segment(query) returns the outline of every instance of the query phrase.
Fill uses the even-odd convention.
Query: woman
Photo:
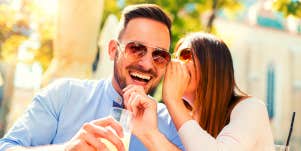
[[[193,33],[181,39],[177,44],[175,50],[175,54],[176,60],[174,60],[168,65],[163,86],[163,99],[173,119],[182,141],[187,151],[215,151],[219,150],[236,151],[269,151],[273,150],[273,138],[265,105],[261,101],[242,92],[238,88],[235,82],[234,77],[233,63],[229,49],[223,41],[209,34],[201,33]]]

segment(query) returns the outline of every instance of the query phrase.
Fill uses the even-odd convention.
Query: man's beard
[[[126,80],[124,76],[123,79],[120,72],[119,74],[118,68],[117,61],[115,57],[114,62],[114,77],[120,89],[123,90],[126,86]]]
[[[125,88],[127,85],[125,76],[122,76],[121,70],[122,69],[118,70],[117,57],[115,57],[114,62],[114,77],[118,85],[121,90]],[[144,73],[148,73],[152,75],[154,79],[155,78],[157,77],[157,73],[151,70],[152,71],[146,71],[141,68],[143,67],[135,66],[128,66],[130,67],[126,67],[126,69],[132,68],[130,69],[136,69],[136,70]],[[148,95],[151,92],[153,92],[159,83],[160,82],[160,78],[157,82],[149,88],[147,89],[146,87],[145,91]]]

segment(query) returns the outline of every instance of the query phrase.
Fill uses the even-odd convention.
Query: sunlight
[[[57,0],[35,0],[35,2],[47,15],[51,15],[51,16],[56,14],[57,10]]]
[[[15,11],[20,9],[21,7],[21,1],[19,0],[13,0],[11,3],[12,8],[15,10]]]

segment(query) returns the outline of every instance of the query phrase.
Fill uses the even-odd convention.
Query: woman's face
[[[187,88],[184,93],[184,97],[190,98],[190,99],[194,100],[195,94],[200,78],[200,73],[199,67],[200,67],[198,59],[193,50],[191,44],[188,40],[185,40],[178,48],[175,52],[176,53],[176,57],[181,60],[187,62],[185,63],[190,75],[190,80]],[[189,102],[191,106],[193,103],[193,102]],[[191,98],[192,95],[193,98]],[[189,95],[190,97],[188,97]]]

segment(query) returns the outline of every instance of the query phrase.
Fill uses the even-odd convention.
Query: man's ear
[[[116,53],[117,50],[118,52],[118,45],[116,41],[114,40],[110,40],[108,48],[108,52],[110,57],[110,60],[114,60]]]

